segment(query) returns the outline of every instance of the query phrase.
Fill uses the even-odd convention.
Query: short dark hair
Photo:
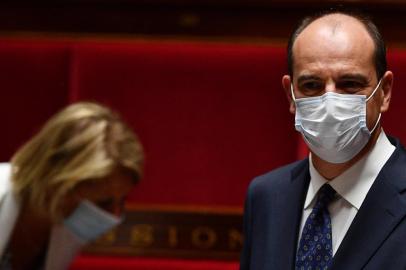
[[[336,8],[330,9],[319,12],[312,16],[306,17],[302,19],[292,33],[289,39],[287,49],[287,53],[288,71],[290,76],[293,77],[293,46],[296,39],[303,30],[313,22],[318,19],[326,16],[332,14],[340,14],[349,16],[354,18],[361,22],[369,34],[373,41],[375,49],[374,55],[374,59],[376,74],[378,80],[383,76],[387,69],[386,46],[381,34],[377,27],[368,16],[358,11],[352,11]]]

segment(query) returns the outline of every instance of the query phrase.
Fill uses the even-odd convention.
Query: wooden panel
[[[242,246],[242,209],[233,210],[190,208],[157,208],[153,209],[149,208],[134,208],[127,213],[125,222],[116,229],[107,234],[101,239],[90,246],[85,251],[86,254],[110,255],[146,256],[169,257],[204,259],[216,259],[237,260]]]

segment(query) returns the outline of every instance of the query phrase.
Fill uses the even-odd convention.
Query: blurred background
[[[395,85],[391,109],[383,118],[384,131],[406,142],[406,125],[398,121],[405,113],[403,104],[406,81],[402,76],[406,69],[406,0],[352,0],[339,2],[308,0],[103,0],[13,1],[0,2],[0,112],[3,118],[0,151],[1,161],[8,161],[17,148],[32,136],[50,116],[67,104],[81,100],[93,100],[109,106],[120,113],[140,137],[146,151],[146,166],[145,177],[130,196],[126,223],[87,249],[75,262],[71,269],[237,269],[242,240],[241,229],[243,205],[247,186],[254,177],[282,165],[304,157],[307,151],[293,127],[293,116],[288,113],[288,104],[281,86],[281,76],[286,73],[285,48],[288,37],[300,18],[320,10],[339,5],[359,10],[370,15],[380,29],[387,43],[389,66],[395,73]]]
[[[390,43],[402,42],[406,22],[405,18],[406,4],[404,0],[350,0],[346,1],[288,0],[139,0],[93,0],[27,1],[2,1],[0,13],[0,31],[5,32],[27,32],[69,35],[73,34],[110,36],[145,37],[157,39],[166,38],[186,39],[257,40],[265,40],[270,39],[284,41],[288,36],[291,30],[300,18],[317,10],[341,5],[361,10],[371,15],[380,27],[386,39]]]

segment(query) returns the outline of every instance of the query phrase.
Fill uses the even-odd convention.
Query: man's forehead
[[[347,34],[352,34],[356,36],[363,35],[369,38],[372,43],[372,40],[368,32],[362,22],[355,18],[351,16],[337,13],[338,14],[330,14],[317,19],[309,24],[298,36],[296,40],[297,42],[301,39],[309,37],[309,34],[319,34],[328,35],[332,37],[342,34],[344,32]]]
[[[293,66],[295,73],[304,67],[309,68],[324,69],[328,67],[335,71],[343,69],[343,70],[355,68],[369,68],[374,67],[373,61],[375,46],[371,37],[362,22],[350,16],[339,14],[332,14],[318,19],[307,26],[298,36],[292,49],[293,57]]]

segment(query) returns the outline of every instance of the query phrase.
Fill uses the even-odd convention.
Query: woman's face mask
[[[122,219],[100,208],[90,201],[86,200],[83,200],[72,214],[67,218],[63,222],[64,226],[70,231],[85,242],[88,242],[94,240],[114,227],[120,223],[121,223]]]

